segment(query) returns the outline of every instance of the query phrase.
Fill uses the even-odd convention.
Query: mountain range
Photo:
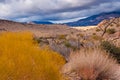
[[[24,23],[31,24],[54,24],[52,22],[46,21],[29,21],[31,22],[26,22]]]
[[[113,18],[120,17],[120,12],[118,11],[115,11],[111,12],[106,12],[95,15],[93,15],[83,19],[81,19],[77,21],[65,23],[63,23],[69,26],[92,26],[96,25],[101,22],[101,21],[105,19],[109,19]],[[27,22],[25,23],[34,24],[55,24],[49,21],[30,21],[32,22]]]
[[[71,27],[73,26],[77,27],[78,26],[96,26],[97,25],[102,21],[106,19],[108,19],[120,17],[120,12],[118,11],[113,11],[115,12],[110,12],[104,13],[106,12],[95,15],[93,15],[89,17],[82,19],[81,19],[77,21],[65,23],[62,23]],[[23,22],[23,23],[28,24],[46,24],[48,25],[55,24],[49,21],[40,21],[36,20],[38,21]]]
[[[109,12],[107,13],[102,13],[95,15],[82,19],[78,20],[78,21],[66,23],[67,25],[72,26],[91,26],[96,25],[102,21],[102,20],[109,19],[113,18],[120,17],[120,12]]]

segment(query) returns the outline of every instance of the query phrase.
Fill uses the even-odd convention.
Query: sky
[[[21,22],[38,21],[50,21],[56,23],[62,23],[76,21],[80,19],[104,12],[119,11],[120,9],[120,0],[0,0],[0,19],[5,19],[17,21]]]

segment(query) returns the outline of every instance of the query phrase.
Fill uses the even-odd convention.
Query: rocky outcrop
[[[99,32],[101,36],[109,40],[113,40],[120,39],[120,18],[113,18],[109,20],[104,20],[98,24],[98,29],[100,29],[100,32]]]

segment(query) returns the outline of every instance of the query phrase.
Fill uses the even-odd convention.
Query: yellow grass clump
[[[63,79],[60,73],[59,72],[60,69],[65,62],[65,61],[62,56],[61,56],[55,52],[54,52],[48,48],[39,48],[38,44],[33,40],[33,37],[31,33],[27,32],[18,32],[14,33],[10,32],[0,33],[0,80],[61,80]]]

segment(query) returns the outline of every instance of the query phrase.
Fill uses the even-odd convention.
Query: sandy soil
[[[86,30],[98,27],[96,26],[82,26],[78,27],[71,27],[79,30]]]

